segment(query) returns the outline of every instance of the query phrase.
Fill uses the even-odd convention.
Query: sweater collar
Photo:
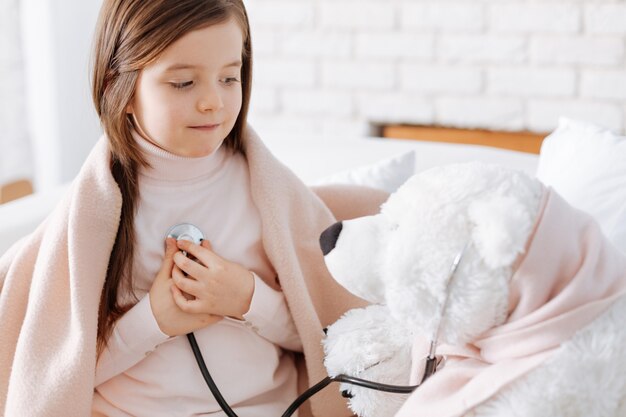
[[[209,155],[201,157],[185,157],[176,155],[157,146],[140,135],[137,131],[133,130],[132,134],[150,167],[142,167],[139,174],[147,178],[160,181],[174,183],[186,182],[201,179],[208,179],[216,176],[227,161],[230,152],[222,145]]]

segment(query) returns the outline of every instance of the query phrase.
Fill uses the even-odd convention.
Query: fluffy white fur
[[[593,417],[626,416],[626,400],[623,395],[626,390],[626,361],[624,357],[624,348],[626,344],[626,334],[623,330],[626,313],[626,299],[620,299],[610,309],[560,347],[559,351],[544,364],[510,386],[492,400],[476,408],[470,417]]]
[[[402,326],[398,326],[391,317],[386,306],[380,305],[373,305],[367,308],[350,310],[342,318],[329,328],[324,347],[326,356],[325,363],[330,376],[344,374],[382,383],[408,385],[411,356],[411,334]],[[406,395],[380,392],[348,384],[341,384],[339,390],[348,392],[355,399],[350,404],[353,411],[361,416],[391,416],[398,410],[406,398]]]
[[[415,333],[433,335],[447,290],[449,296],[448,307],[439,340],[443,343],[462,344],[505,320],[508,306],[508,285],[512,272],[511,265],[523,251],[538,214],[542,188],[538,182],[522,173],[484,164],[471,163],[435,168],[412,177],[383,205],[380,214],[345,222],[334,249],[325,258],[328,268],[335,279],[349,291],[373,303],[381,304],[350,312],[330,327],[325,342],[326,366],[330,376],[342,373],[387,383],[406,385],[409,377],[411,344]],[[351,409],[362,417],[391,417],[399,408],[405,396],[342,386],[341,390],[349,389],[353,396],[350,402]],[[454,257],[467,246],[457,273],[448,288],[446,282]]]

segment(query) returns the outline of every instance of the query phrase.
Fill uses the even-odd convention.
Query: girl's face
[[[128,107],[127,111],[134,114],[139,133],[147,139],[163,149],[179,156],[199,157],[208,155],[217,149],[232,129],[237,119],[242,103],[241,73],[243,38],[242,30],[233,18],[225,22],[189,32],[165,49],[155,61],[141,70],[133,99]]]

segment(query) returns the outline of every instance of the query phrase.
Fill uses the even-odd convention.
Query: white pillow
[[[544,140],[540,153],[537,176],[543,183],[552,187],[572,205],[592,215],[599,223],[604,233],[617,247],[626,253],[626,137],[617,135],[606,129],[589,123],[562,118],[557,129]]]
[[[395,156],[378,161],[375,163],[339,172],[314,181],[311,185],[338,184],[347,184],[368,186],[384,190],[390,193],[393,192],[409,178],[415,171],[415,155],[414,151],[410,151]]]

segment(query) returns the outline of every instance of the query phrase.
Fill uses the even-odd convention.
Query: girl
[[[336,220],[327,207],[340,219],[372,213],[387,196],[383,193],[353,189],[319,189],[316,196],[270,154],[246,123],[251,84],[252,51],[248,21],[242,0],[104,0],[95,39],[93,97],[105,134],[90,154],[67,197],[32,235],[15,244],[0,260],[0,345],[0,407],[6,415],[68,416],[101,415],[223,415],[203,379],[184,335],[194,331],[210,371],[228,402],[240,416],[279,416],[298,392],[325,376],[320,342],[324,328],[348,309],[362,304],[339,287],[326,272],[317,242],[320,232]],[[311,403],[315,415],[334,416],[348,414],[336,389],[319,393]],[[172,225],[185,222],[196,224],[207,238],[201,245],[164,238]],[[312,414],[306,408],[299,415]]]

